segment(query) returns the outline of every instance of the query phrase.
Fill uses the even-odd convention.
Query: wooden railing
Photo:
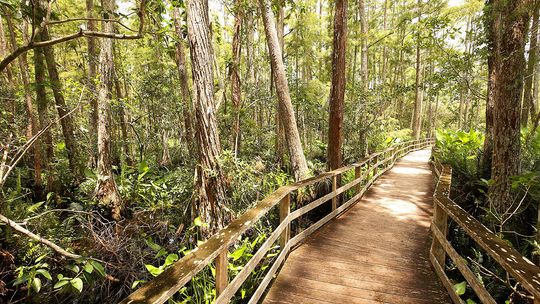
[[[535,304],[540,304],[540,268],[506,243],[449,198],[452,175],[452,168],[435,161],[433,167],[434,173],[438,180],[434,195],[434,213],[431,228],[433,238],[430,253],[430,260],[438,276],[445,287],[454,303],[465,303],[454,289],[452,284],[444,271],[446,256],[450,258],[461,273],[480,300],[484,303],[497,304],[482,283],[467,265],[464,259],[453,247],[447,239],[448,225],[448,216],[492,258],[533,296]]]
[[[357,202],[377,178],[393,167],[397,159],[412,151],[425,148],[433,144],[433,139],[424,139],[399,143],[381,152],[375,153],[357,163],[279,188],[236,219],[223,229],[174,264],[157,277],[137,290],[121,302],[126,304],[141,303],[163,303],[178,291],[205,267],[214,261],[216,272],[216,288],[217,298],[215,303],[228,303],[263,258],[274,243],[279,242],[281,250],[279,254],[252,296],[248,303],[257,303],[290,251],[310,234]],[[238,274],[229,281],[228,274],[228,250],[247,229],[251,227],[274,207],[279,205],[280,223]],[[325,195],[298,209],[291,212],[291,194],[295,191],[328,179],[332,179],[332,191]],[[296,219],[330,200],[332,211],[309,227],[291,238],[291,223]],[[356,177],[346,184],[338,187],[339,176],[353,169]],[[338,197],[348,190],[354,191],[355,195],[339,206]]]

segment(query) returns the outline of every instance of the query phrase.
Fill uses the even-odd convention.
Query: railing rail
[[[433,238],[430,253],[430,260],[438,276],[445,287],[454,303],[464,303],[454,289],[452,284],[444,271],[446,255],[451,259],[480,300],[484,303],[497,304],[482,283],[467,265],[459,254],[447,239],[448,225],[448,216],[490,256],[528,291],[534,298],[534,304],[540,304],[540,268],[502,240],[453,201],[449,197],[452,178],[452,168],[435,161],[433,165],[433,171],[438,180],[434,195],[434,213],[431,228]]]
[[[373,154],[359,162],[314,177],[281,187],[265,198],[195,249],[167,269],[161,274],[134,292],[121,302],[125,304],[142,303],[164,303],[178,291],[206,266],[215,261],[216,275],[216,288],[217,296],[216,303],[228,303],[273,245],[279,240],[281,251],[248,303],[257,303],[292,248],[320,227],[356,203],[373,183],[379,177],[392,167],[398,158],[412,151],[425,148],[433,144],[433,139],[420,139],[396,144],[388,149]],[[227,254],[229,246],[235,243],[237,238],[273,208],[279,204],[280,223],[238,274],[229,282],[227,266],[228,262]],[[291,193],[300,189],[331,178],[333,187],[331,192],[298,209],[291,212],[290,207]],[[296,219],[328,201],[332,203],[332,211],[327,215],[306,229],[291,238],[290,231],[291,223]],[[338,177],[350,170],[354,170],[355,178],[350,182],[338,188]],[[338,199],[339,195],[354,188],[356,194],[346,202],[338,206]]]

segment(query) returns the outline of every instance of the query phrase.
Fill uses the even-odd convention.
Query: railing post
[[[337,180],[338,182],[337,174],[332,177],[332,192],[335,192],[337,188]],[[337,207],[338,196],[337,195],[332,198],[332,211],[334,211]]]
[[[445,237],[447,236],[448,226],[448,217],[446,212],[442,209],[437,201],[437,197],[435,195],[434,200],[434,211],[432,223]],[[439,264],[443,269],[445,264],[446,253],[444,249],[438,240],[433,236],[431,247],[431,252]]]
[[[219,296],[228,285],[228,250],[226,247],[215,259],[216,279],[215,277],[216,291],[216,296]]]
[[[355,180],[361,177],[361,166],[356,166],[355,169]],[[355,190],[356,194],[360,193],[362,186],[362,182],[360,182],[355,186]]]
[[[287,194],[280,202],[279,209],[280,207],[280,223],[283,222],[290,213],[290,194]],[[289,240],[290,236],[290,223],[289,223],[282,233],[280,237],[280,244],[281,250],[283,250]]]
[[[373,161],[374,161],[373,167],[374,165],[373,170],[373,177],[375,177],[377,175],[379,166],[378,163],[379,158],[379,154],[378,154],[374,157]]]

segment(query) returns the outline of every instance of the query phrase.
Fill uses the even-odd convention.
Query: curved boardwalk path
[[[451,303],[447,294],[432,269],[428,258],[430,241],[429,233],[432,211],[433,178],[428,163],[430,151],[422,150],[409,154],[396,163],[395,167],[381,177],[355,206],[317,231],[300,246],[290,254],[279,274],[265,298],[264,303],[341,303]]]

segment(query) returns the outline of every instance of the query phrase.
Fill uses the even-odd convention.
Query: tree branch
[[[61,37],[45,41],[34,42],[33,38],[26,44],[18,48],[0,61],[0,73],[13,61],[19,56],[32,49],[50,46],[83,37],[95,37],[115,39],[119,40],[124,39],[138,39],[143,37],[144,15],[146,0],[142,0],[138,14],[140,22],[137,34],[131,35],[110,33],[84,30],[81,29],[76,33]]]
[[[73,259],[78,259],[83,258],[82,256],[68,252],[59,246],[48,240],[43,238],[39,235],[35,234],[28,230],[1,214],[0,215],[0,220],[8,225],[18,232],[23,234],[38,242],[43,244],[47,246],[55,251],[61,255]]]

